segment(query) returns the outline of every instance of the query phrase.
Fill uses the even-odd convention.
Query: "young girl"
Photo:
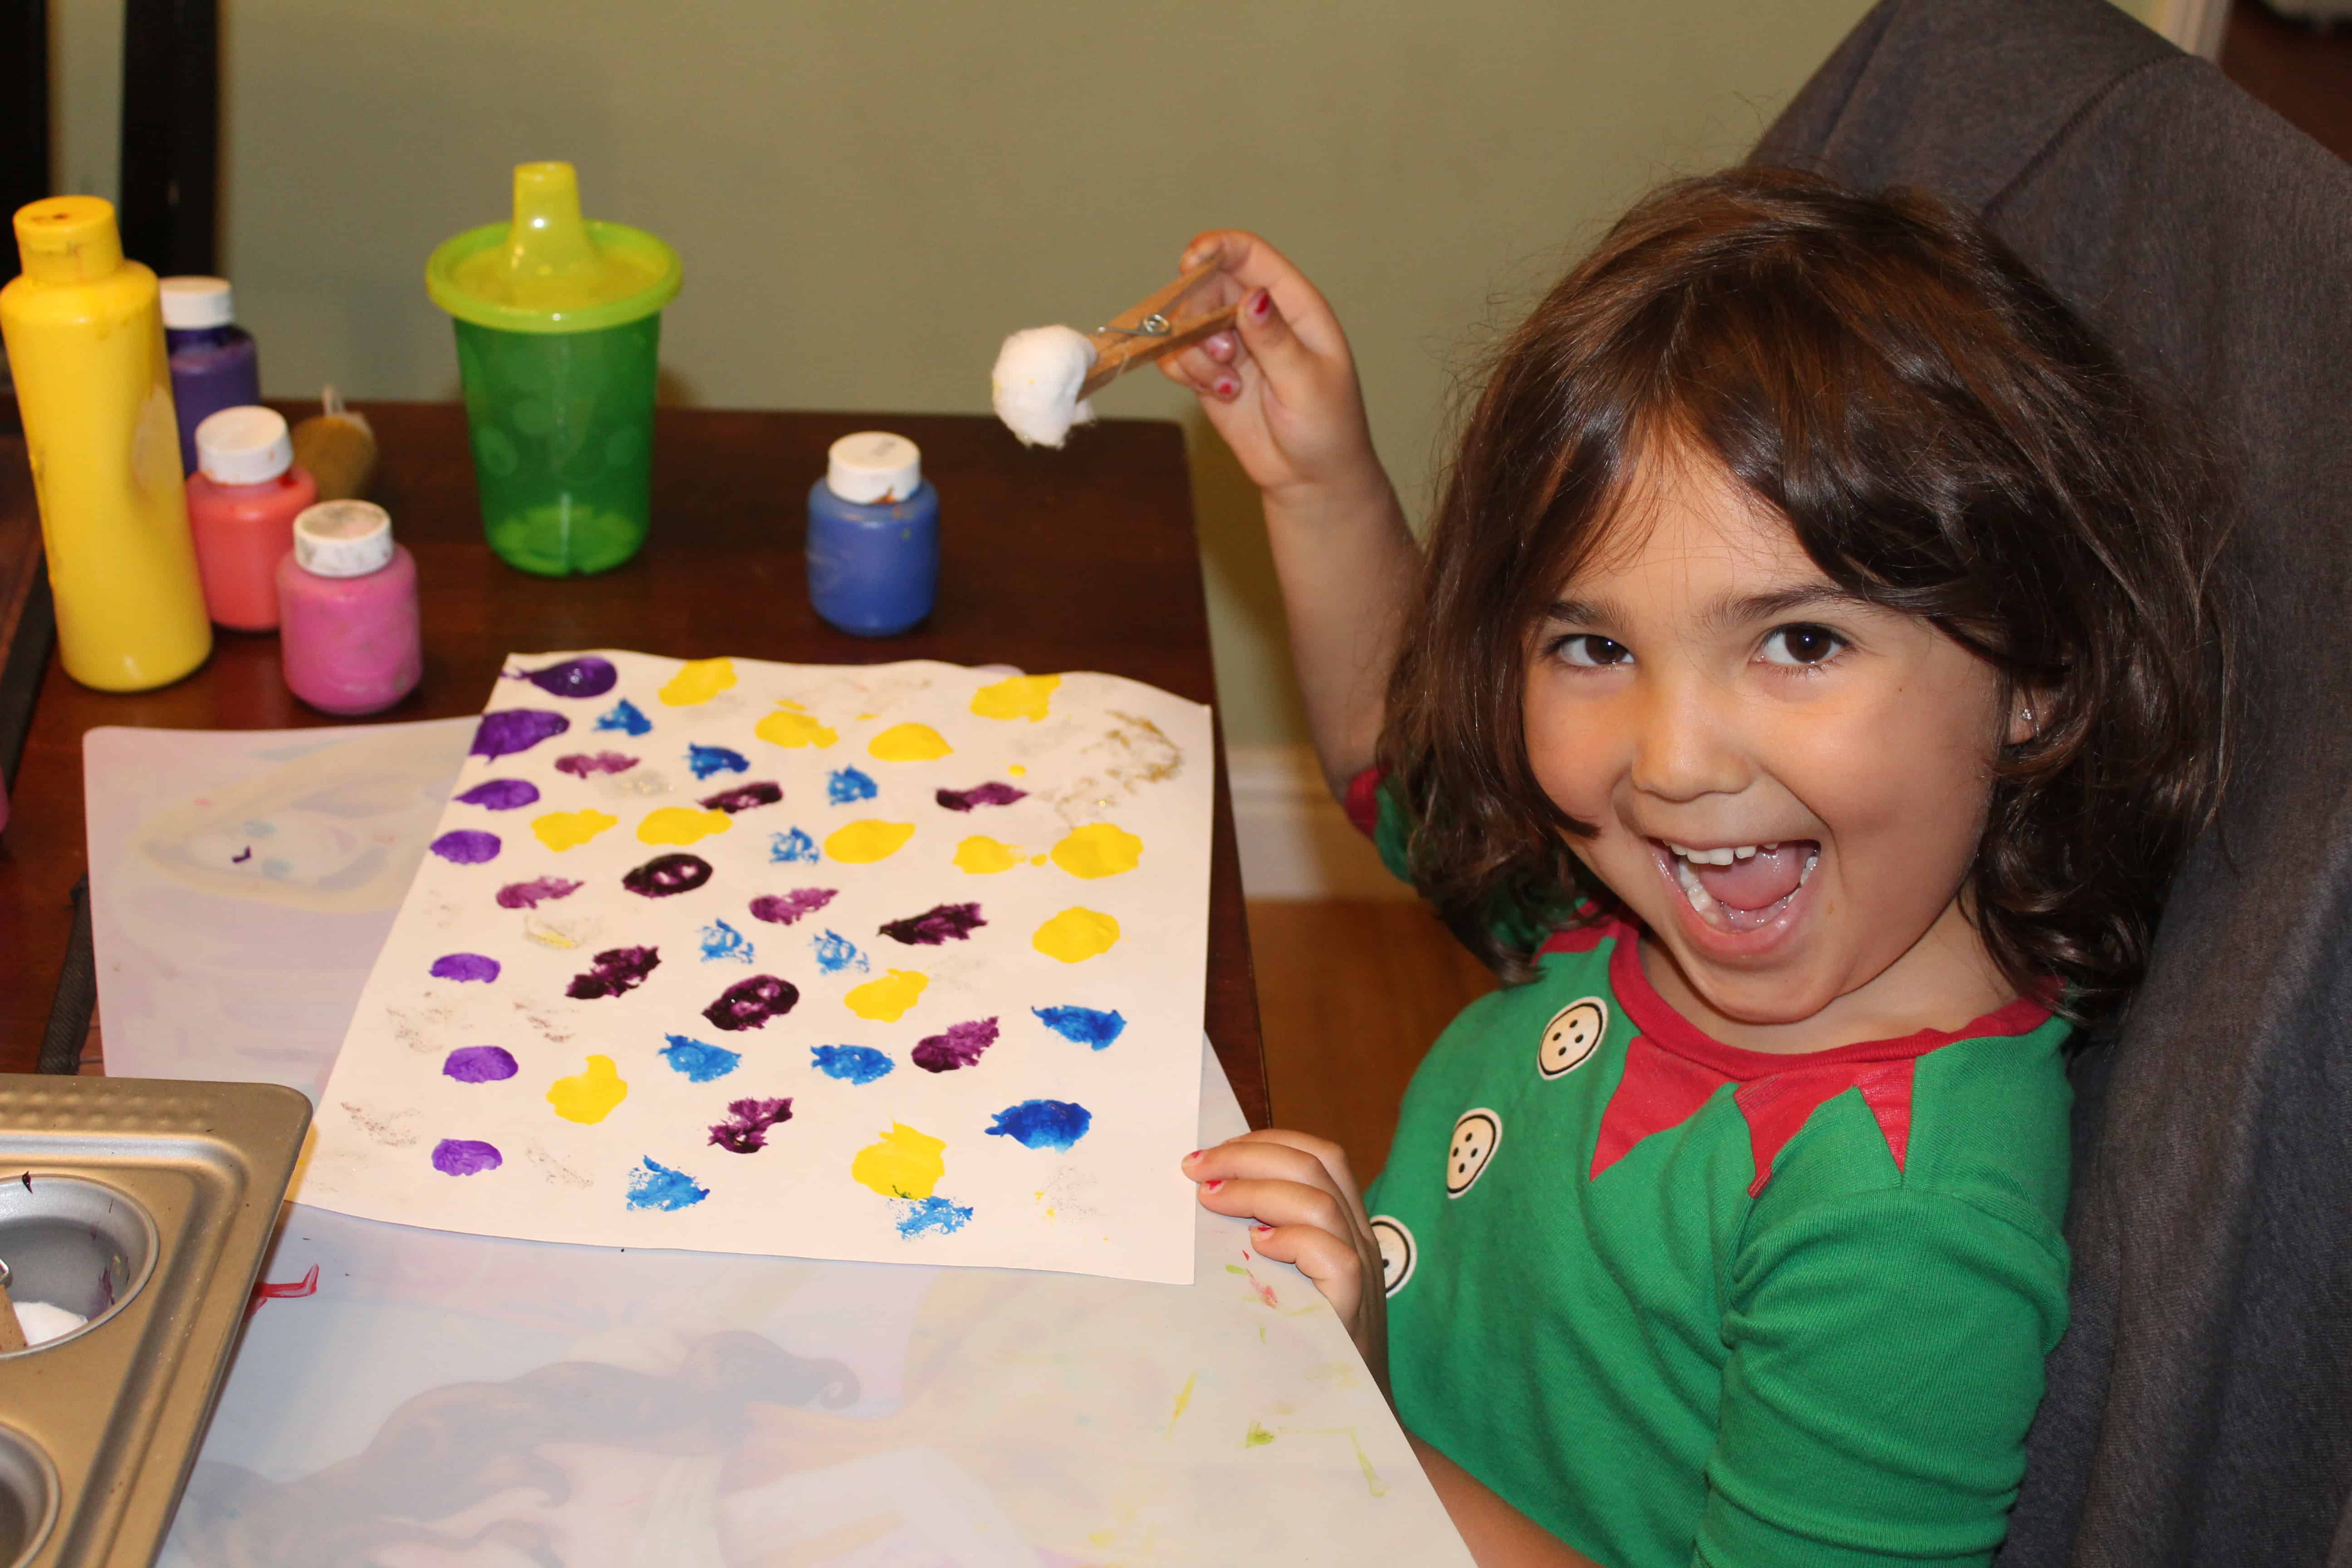
[[[1272,1130],[1187,1158],[1207,1207],[1258,1218],[1257,1249],[1314,1278],[1377,1372],[1479,1562],[1740,1564],[1985,1562],[2002,1539],[2048,1353],[2066,1323],[2067,1034],[2120,1006],[2142,972],[2163,888],[2220,791],[2228,674],[2204,470],[2083,322],[1981,230],[1921,195],[1863,197],[1791,173],[1746,171],[1671,185],[1633,208],[1502,350],[1464,433],[1423,557],[1372,452],[1346,342],[1326,303],[1286,261],[1248,234],[1203,235],[1184,261],[1220,260],[1238,329],[1171,363],[1260,487],[1318,747],[1352,816],[1511,985],[1465,1010],[1416,1072],[1385,1172],[1361,1196],[1339,1149]]]

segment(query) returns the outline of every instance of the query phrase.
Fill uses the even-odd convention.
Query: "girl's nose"
[[[1751,782],[1754,773],[1734,695],[1702,679],[1668,677],[1640,680],[1631,695],[1633,749],[1631,779],[1636,789],[1663,799],[1680,802],[1712,795],[1738,793]]]

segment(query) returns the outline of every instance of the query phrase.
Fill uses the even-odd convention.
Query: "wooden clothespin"
[[[1236,305],[1189,315],[1171,314],[1181,303],[1213,278],[1218,269],[1213,261],[1191,270],[1088,334],[1097,350],[1097,362],[1079,389],[1079,399],[1089,397],[1126,371],[1196,342],[1234,324]]]
[[[29,1347],[5,1289],[10,1276],[5,1261],[0,1261],[0,1355],[25,1350]]]

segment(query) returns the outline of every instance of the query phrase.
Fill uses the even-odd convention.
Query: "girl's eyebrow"
[[[1863,596],[1832,583],[1822,581],[1790,584],[1783,588],[1718,602],[1704,617],[1711,626],[1736,627],[1783,616],[1793,611],[1808,608],[1872,609],[1876,607]]]

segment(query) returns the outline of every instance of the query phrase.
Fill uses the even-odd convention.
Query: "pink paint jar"
[[[337,500],[309,506],[294,521],[292,551],[276,566],[283,668],[288,688],[303,702],[328,714],[373,714],[394,704],[416,687],[423,670],[415,565],[410,553],[394,541],[389,515],[381,507],[361,500]]]
[[[310,475],[293,464],[289,432],[283,416],[264,406],[238,406],[220,410],[201,420],[194,434],[199,470],[186,480],[189,515],[207,612],[216,625],[242,631],[269,631],[279,624],[277,565],[292,547],[295,517],[317,500],[317,488]]]

